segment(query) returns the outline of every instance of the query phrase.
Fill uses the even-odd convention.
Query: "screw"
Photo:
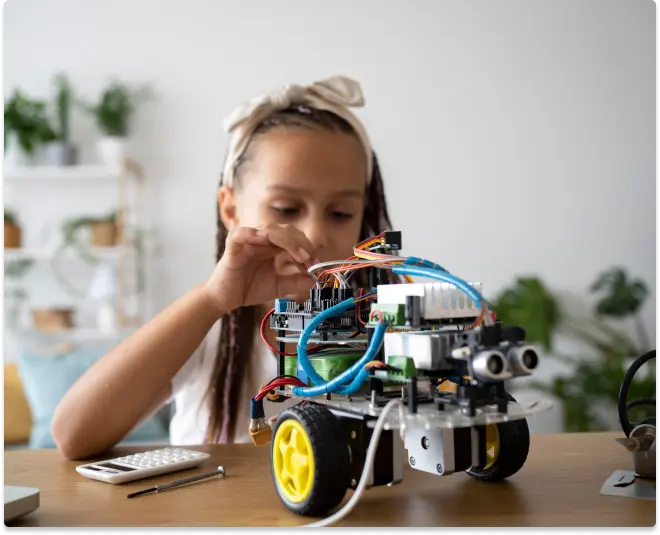
[[[424,449],[428,449],[429,447],[429,441],[427,437],[423,437],[422,440],[422,446]]]
[[[352,440],[356,439],[356,435],[357,436],[355,431],[351,431],[351,432],[350,436]]]
[[[357,484],[356,480],[355,479],[351,479],[351,486],[355,487]]]
[[[443,471],[443,466],[441,464],[437,464],[436,468],[438,473],[440,473],[440,475]]]
[[[414,466],[415,464],[415,458],[411,456],[410,458],[410,462],[411,466]]]

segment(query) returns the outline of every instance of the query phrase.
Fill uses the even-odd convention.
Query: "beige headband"
[[[284,86],[278,90],[260,96],[238,107],[224,121],[224,129],[232,135],[222,177],[222,184],[231,186],[233,182],[233,173],[236,163],[246,148],[253,133],[257,126],[275,111],[283,110],[295,105],[299,105],[332,112],[347,121],[356,132],[364,148],[367,161],[367,181],[370,182],[372,171],[372,160],[371,145],[365,129],[361,122],[348,108],[353,107],[360,107],[364,105],[364,98],[359,84],[351,78],[336,76],[307,86],[292,84]]]

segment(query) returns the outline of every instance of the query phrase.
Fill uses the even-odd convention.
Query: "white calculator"
[[[98,462],[76,466],[76,471],[85,477],[113,484],[118,484],[164,474],[197,466],[210,458],[209,454],[192,450],[177,448],[164,448]]]

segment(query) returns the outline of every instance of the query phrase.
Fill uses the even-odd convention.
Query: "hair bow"
[[[372,164],[371,146],[366,130],[361,122],[348,108],[353,107],[360,107],[364,105],[364,98],[360,86],[356,81],[344,76],[336,76],[308,85],[288,84],[273,91],[257,97],[238,107],[224,120],[223,125],[226,131],[232,135],[223,173],[222,183],[231,186],[233,181],[233,171],[236,163],[246,148],[253,133],[257,126],[274,112],[299,105],[332,112],[347,121],[354,129],[364,148],[367,161],[367,181],[371,180]]]

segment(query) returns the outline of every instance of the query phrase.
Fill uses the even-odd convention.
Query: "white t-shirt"
[[[213,325],[201,344],[172,380],[172,391],[175,407],[175,412],[170,424],[170,442],[174,445],[196,445],[203,444],[210,413],[206,394],[217,356],[220,331],[220,320]],[[250,364],[242,381],[233,442],[238,443],[252,443],[248,429],[250,417],[250,400],[259,390],[261,386],[266,384],[277,375],[277,360],[274,354],[264,343],[256,330]],[[264,408],[267,420],[289,407],[296,404],[296,400],[290,399],[282,403],[274,403],[264,400]]]

